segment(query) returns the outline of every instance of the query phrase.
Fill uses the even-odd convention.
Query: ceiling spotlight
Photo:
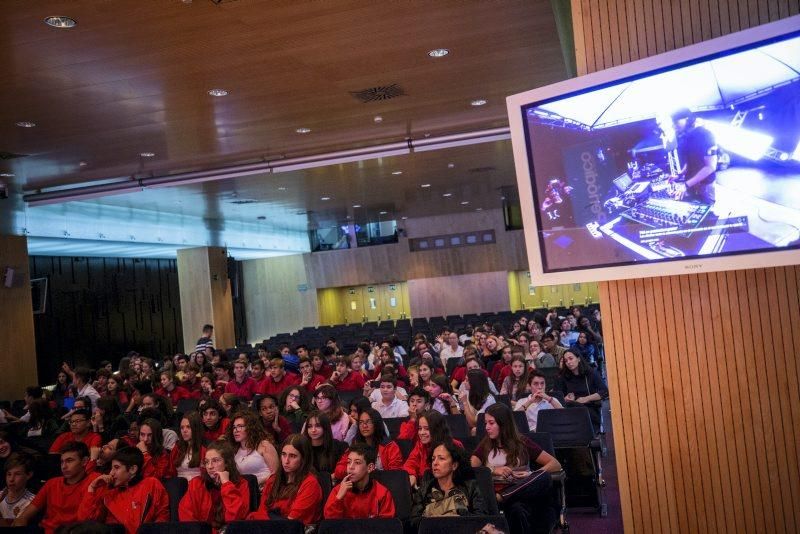
[[[373,120],[374,120],[375,123],[380,123],[383,121],[383,117],[379,115],[376,115]]]
[[[462,200],[461,205],[468,205],[469,203],[469,201],[463,201]]]
[[[208,91],[208,94],[212,96],[219,97],[226,96],[228,95],[228,91],[223,89],[217,88],[215,88]]]
[[[13,173],[0,173],[0,177],[13,177],[16,175]]]
[[[390,174],[395,175],[401,175],[402,173],[402,171],[400,170],[396,170],[398,171],[394,171]]]
[[[85,161],[80,161],[79,164],[80,167],[85,167],[89,164]]]
[[[44,21],[47,25],[55,28],[66,29],[72,28],[76,26],[77,22],[73,19],[69,17],[63,16],[49,16],[44,19]]]
[[[423,188],[427,188],[431,187],[431,184],[425,183],[427,184],[421,184],[422,189]]]
[[[482,208],[476,208],[476,211],[482,211]]]
[[[325,196],[321,197],[322,202],[323,201],[326,201],[330,200],[330,197]]]
[[[16,126],[24,128],[32,128],[36,126],[36,122],[26,121],[18,121],[20,122],[16,122]]]
[[[380,210],[379,215],[385,215],[389,213],[386,211],[381,211]]]
[[[445,193],[441,196],[446,197],[451,197],[452,195],[452,193]]]
[[[477,107],[485,105],[488,102],[484,99],[475,99],[470,102],[470,106]]]
[[[155,157],[155,153],[153,152],[142,152],[141,151],[140,156],[146,158],[151,158]]]
[[[300,134],[306,134],[311,132],[311,129],[305,127],[301,127],[296,129],[296,132]]]
[[[407,216],[403,216],[402,215],[401,220],[407,220],[408,218]]]
[[[285,191],[286,189],[286,187],[278,187],[277,189],[280,191]]]
[[[439,58],[447,56],[449,54],[449,50],[445,48],[436,48],[438,49],[433,49],[428,52],[429,57],[435,58]]]
[[[354,209],[361,208],[361,205],[360,204],[356,204],[352,206]]]
[[[448,163],[448,168],[452,168],[451,169],[455,167],[455,164],[451,162],[452,163]]]

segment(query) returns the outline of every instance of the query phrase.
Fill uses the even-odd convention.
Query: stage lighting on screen
[[[705,121],[704,124],[714,135],[719,146],[729,151],[754,161],[760,160],[766,153],[775,139],[768,135],[757,132],[750,131],[743,128],[715,121]]]
[[[800,142],[798,142],[798,144],[793,154],[792,158],[797,161],[800,161]]]

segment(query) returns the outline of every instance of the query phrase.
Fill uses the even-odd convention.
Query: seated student
[[[199,378],[200,392],[200,398],[211,398],[218,401],[224,391],[226,383],[221,383],[217,384],[212,373],[205,373]]]
[[[171,463],[169,457],[169,452],[165,449],[163,441],[163,434],[160,422],[155,419],[146,419],[139,424],[139,441],[136,446],[142,453],[144,458],[143,465],[141,469],[143,477],[154,477],[160,479],[174,477],[176,472],[174,467]]]
[[[550,476],[541,476],[524,488],[505,499],[503,490],[513,485],[515,481],[531,476],[531,464],[535,463],[548,474],[560,471],[561,467],[557,459],[550,455],[529,439],[519,434],[513,419],[511,410],[505,404],[499,403],[488,407],[485,416],[486,435],[473,453],[471,460],[472,467],[486,466],[492,470],[498,501],[507,517],[512,533],[548,532],[555,519],[555,514],[546,495],[551,486]]]
[[[269,377],[267,373],[267,367],[261,359],[256,358],[250,365],[250,377],[255,385],[254,392],[262,391]]]
[[[190,481],[201,474],[206,449],[203,439],[203,424],[200,415],[196,412],[191,412],[183,416],[180,422],[180,439],[170,453],[170,463],[175,470],[176,476],[184,478]]]
[[[432,409],[444,415],[461,413],[458,399],[452,395],[452,391],[446,377],[441,375],[436,375],[431,377],[424,387],[430,396]],[[423,365],[419,367],[422,371],[427,366]]]
[[[418,439],[417,432],[417,423],[419,415],[426,411],[430,410],[430,396],[427,391],[419,387],[411,391],[408,402],[408,411],[409,419],[401,423],[396,439],[409,440],[415,441]]]
[[[59,422],[51,409],[48,401],[42,397],[38,399],[32,399],[27,405],[29,417],[28,421],[25,425],[26,431],[27,438],[41,438],[46,441],[53,438],[59,430]]]
[[[568,349],[563,355],[563,366],[559,374],[559,378],[553,390],[562,394],[568,404],[586,406],[589,410],[595,433],[599,432],[601,419],[601,406],[602,400],[608,397],[608,389],[598,371],[591,368],[587,362]]]
[[[122,414],[118,403],[113,399],[106,397],[101,397],[97,402],[91,419],[92,425],[92,430],[100,435],[103,443],[105,443],[122,435],[126,432],[129,426],[128,422]]]
[[[433,409],[418,415],[418,440],[402,467],[409,475],[411,486],[414,487],[419,479],[430,469],[430,453],[439,444],[446,442],[453,442],[459,447],[463,447],[461,442],[452,438],[449,427],[443,415]]]
[[[303,428],[302,432],[309,440],[311,444],[313,463],[314,468],[318,472],[324,472],[333,473],[337,463],[341,457],[347,450],[347,444],[342,441],[334,439],[329,419],[327,415],[321,412],[315,411],[309,415]]]
[[[161,427],[161,432],[163,439],[163,446],[168,452],[174,447],[178,440],[178,436],[176,432],[170,428],[167,428],[167,423],[163,412],[155,408],[145,408],[138,414],[137,421],[140,428],[146,419],[152,419],[159,423]],[[135,443],[131,446],[135,446],[140,441],[137,434]],[[165,400],[165,402],[170,402],[163,397],[157,396],[157,397]]]
[[[158,479],[151,477],[143,477],[144,457],[139,449],[128,447],[117,450],[113,458],[110,475],[100,475],[90,483],[78,509],[78,521],[98,521],[108,524],[122,524],[127,534],[135,534],[143,523],[164,522],[169,521],[169,499],[166,491]]]
[[[201,414],[204,428],[203,437],[206,443],[217,440],[225,434],[230,422],[228,418],[226,417],[227,413],[218,401],[212,398],[201,400],[198,408]]]
[[[329,519],[348,519],[391,518],[395,517],[396,511],[393,499],[388,489],[377,481],[372,480],[370,475],[376,468],[377,455],[375,449],[365,443],[354,443],[347,454],[347,461],[346,474],[339,485],[334,487],[329,496],[324,508],[324,518]]]
[[[529,377],[529,369],[521,350],[518,354],[515,350],[510,366],[510,373],[504,380],[499,394],[510,396],[511,404],[513,408],[519,400],[524,398],[530,394]]]
[[[284,390],[278,402],[279,412],[280,416],[285,419],[290,424],[302,425],[305,421],[309,412],[311,411],[310,400],[310,395],[306,389],[301,385],[294,385]]]
[[[227,362],[219,361],[212,366],[215,384],[215,388],[222,388],[222,393],[224,393],[226,388],[227,384],[231,379],[229,366]]]
[[[343,409],[336,389],[331,384],[323,384],[315,390],[313,401],[317,409],[321,412],[326,414],[330,421],[334,439],[344,442],[351,424],[351,419]]]
[[[490,374],[490,379],[497,389],[501,388],[504,380],[509,375],[511,371],[510,367],[512,359],[512,349],[509,345],[502,348],[500,355],[500,359],[492,366]]]
[[[538,411],[553,408],[563,408],[559,400],[546,394],[546,381],[544,375],[538,371],[531,371],[530,382],[530,388],[531,392],[528,397],[523,398],[517,401],[514,407],[514,411],[521,411],[525,412],[529,427],[532,432],[536,431],[538,415]]]
[[[128,446],[122,439],[114,439],[100,447],[94,447],[90,449],[89,454],[90,459],[86,466],[87,472],[94,472],[100,474],[109,474],[111,467],[111,461],[116,450],[123,447]]]
[[[357,425],[358,431],[351,443],[361,443],[376,449],[377,454],[376,469],[381,470],[388,470],[401,469],[403,465],[403,458],[398,445],[389,436],[379,412],[371,408],[367,408],[358,414]],[[334,479],[343,480],[346,475],[348,462],[348,456],[346,452],[340,459],[334,472]]]
[[[299,363],[300,377],[300,382],[298,385],[304,388],[308,393],[313,394],[316,388],[327,380],[327,377],[315,371],[312,361],[306,358],[302,358]],[[322,361],[320,357],[320,362]]]
[[[232,393],[244,401],[250,402],[254,395],[260,391],[257,387],[256,381],[246,375],[247,366],[244,361],[239,360],[233,363],[233,380],[228,381],[225,387],[225,393]]]
[[[224,393],[219,400],[220,404],[225,411],[229,415],[248,408],[247,404],[244,403],[239,397],[232,393]]]
[[[49,449],[49,453],[58,453],[67,443],[76,441],[84,443],[88,448],[93,447],[99,447],[102,443],[101,435],[91,431],[91,414],[89,409],[77,409],[71,414],[69,420],[70,431],[62,434],[58,436]]]
[[[434,517],[451,514],[445,512],[454,509],[458,515],[488,515],[488,509],[484,499],[479,490],[473,474],[469,468],[467,459],[463,450],[449,440],[438,445],[433,450],[431,456],[431,469],[420,481],[419,486],[412,496],[411,525],[416,530],[423,517]]]
[[[161,387],[157,389],[155,393],[169,399],[173,406],[176,406],[180,400],[193,398],[192,397],[191,393],[185,388],[176,384],[175,376],[168,370],[160,372],[160,383]]]
[[[480,371],[470,371],[467,375],[467,382],[469,385],[469,389],[460,393],[465,416],[472,435],[476,435],[476,428],[478,415],[485,412],[485,410],[496,402],[494,396],[490,393],[489,382],[486,376]]]
[[[277,399],[273,396],[268,394],[259,398],[255,407],[258,411],[261,423],[268,436],[273,443],[282,443],[285,438],[292,433],[290,424],[287,419],[279,414]]]
[[[240,474],[250,474],[256,476],[259,487],[263,486],[265,482],[271,474],[275,473],[279,465],[278,455],[269,435],[265,431],[256,414],[250,410],[234,413],[232,417],[232,422],[226,433],[226,440],[235,448],[235,460]]]
[[[313,372],[325,378],[326,380],[329,379],[334,370],[333,367],[327,364],[325,355],[322,353],[326,351],[329,352],[333,349],[326,347],[318,351],[314,352],[311,357]]]
[[[33,457],[28,454],[20,452],[15,452],[10,455],[5,465],[5,488],[0,495],[0,525],[8,526],[25,510],[36,496],[28,490],[27,485],[33,475],[34,463]]]
[[[230,521],[245,520],[249,512],[250,491],[247,481],[238,471],[230,445],[222,441],[209,444],[203,464],[205,468],[201,475],[191,480],[186,493],[180,501],[178,512],[179,521],[197,521],[210,523],[212,532],[216,533]]]
[[[270,360],[269,371],[269,376],[265,381],[262,389],[256,393],[263,394],[273,395],[276,399],[287,387],[297,384],[300,380],[298,375],[293,373],[287,373],[285,369],[285,361],[281,358],[274,358]]]
[[[392,375],[383,375],[380,379],[380,400],[372,403],[372,407],[380,413],[383,418],[390,418],[407,417],[409,413],[408,403],[396,397],[397,382]]]
[[[311,447],[307,438],[297,433],[288,437],[281,449],[281,459],[277,472],[268,479],[262,492],[261,502],[257,511],[249,514],[248,519],[263,520],[273,517],[298,520],[307,526],[317,524],[320,518],[320,504],[322,500],[322,491],[313,469]]]
[[[28,506],[14,521],[12,526],[27,526],[43,509],[44,515],[39,525],[43,528],[46,534],[53,534],[58,527],[78,520],[78,509],[89,485],[98,475],[93,473],[87,473],[86,466],[89,460],[89,449],[85,444],[79,441],[74,441],[66,444],[60,451],[62,476],[49,479]]]
[[[337,391],[359,391],[363,390],[365,382],[364,376],[358,372],[352,370],[351,365],[353,356],[347,357],[339,357],[336,361],[336,369],[332,374],[329,381],[336,387]]]

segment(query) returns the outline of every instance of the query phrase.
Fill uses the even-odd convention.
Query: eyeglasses
[[[69,422],[70,425],[76,425],[80,423],[84,423],[88,421],[88,419],[82,419],[74,420],[74,419]]]
[[[205,459],[203,462],[203,466],[208,466],[214,464],[219,464],[224,462],[224,459],[221,457],[216,457],[214,458]]]
[[[288,395],[288,398],[293,399],[299,399],[300,397],[300,395],[296,394],[292,394]]]
[[[238,425],[232,425],[232,429],[235,430],[242,430],[246,429],[246,425],[242,424]]]
[[[323,395],[318,395],[314,398],[318,400],[322,400],[326,399],[330,400],[330,397]]]
[[[374,425],[374,422],[371,420],[361,420],[357,423],[361,426],[369,426]]]

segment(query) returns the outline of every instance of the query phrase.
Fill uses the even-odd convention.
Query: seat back
[[[196,399],[182,399],[178,401],[175,411],[184,415],[190,412],[198,410],[197,409],[199,401]]]
[[[489,513],[493,515],[498,515],[500,513],[493,482],[491,469],[487,467],[479,467],[474,468],[475,476],[479,491],[480,491],[487,506]]]
[[[545,432],[527,432],[523,434],[529,439],[535,443],[545,452],[553,456],[555,452],[552,437],[549,433]]]
[[[226,534],[304,534],[305,528],[303,523],[297,520],[279,519],[272,519],[261,521],[235,521],[228,523],[226,530]]]
[[[527,419],[525,412],[517,411],[512,411],[512,416],[516,427],[519,433],[526,433],[530,431]],[[481,413],[477,415],[476,430],[476,436],[480,441],[485,435],[485,413]]]
[[[511,403],[511,399],[510,395],[505,394],[507,395],[495,395],[495,398],[496,402],[504,404],[510,408],[512,408]]]
[[[178,514],[178,510],[180,502],[188,489],[188,480],[182,477],[175,477],[161,480],[167,493],[169,498],[170,516],[170,521],[174,522],[179,521]]]
[[[321,471],[316,474],[316,476],[322,490],[322,507],[327,501],[328,497],[332,490],[333,485],[331,477],[331,473],[325,471]]]
[[[138,534],[211,534],[211,525],[206,522],[188,522],[173,520],[171,522],[159,523],[145,523],[140,526],[138,530]]]
[[[257,477],[251,474],[246,474],[241,476],[247,481],[250,495],[250,499],[249,508],[251,512],[257,510],[259,506],[260,502],[260,494]]]
[[[419,525],[418,534],[439,534],[443,533],[452,534],[474,534],[479,531],[487,524],[493,524],[496,528],[502,532],[509,532],[507,521],[503,515],[492,515],[490,516],[462,516],[423,518]]]
[[[468,437],[470,433],[466,418],[463,414],[448,414],[444,416],[450,430],[452,436],[457,439],[460,439],[464,437]]]
[[[377,481],[386,487],[392,495],[395,505],[396,513],[396,517],[401,520],[405,520],[410,517],[412,504],[411,497],[411,489],[409,477],[407,472],[403,470],[386,470],[378,471],[376,470],[370,475]]]
[[[403,534],[403,524],[399,519],[371,518],[369,519],[327,519],[322,521],[319,527],[318,534],[374,534],[378,533],[383,534]]]
[[[408,420],[408,417],[398,417],[394,418],[384,418],[383,420],[386,425],[389,431],[389,435],[394,439],[399,433],[400,427],[402,423]]]
[[[554,448],[565,448],[588,447],[594,436],[593,429],[588,409],[581,407],[577,408],[546,410],[541,410],[537,417],[537,431],[550,433]]]
[[[414,447],[414,441],[412,440],[400,439],[396,439],[395,441],[400,449],[403,459],[406,460],[409,456]]]

